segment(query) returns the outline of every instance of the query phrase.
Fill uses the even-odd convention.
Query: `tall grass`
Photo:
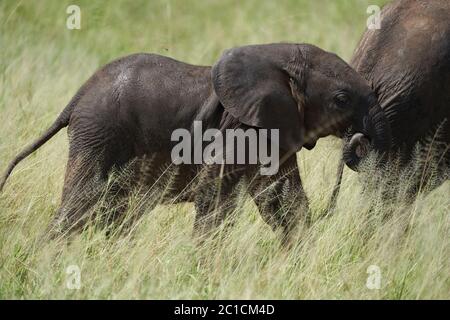
[[[449,207],[449,182],[429,193],[421,193],[414,202],[405,199],[400,189],[394,201],[384,202],[381,195],[386,184],[379,182],[370,190],[364,192],[358,175],[346,169],[336,212],[327,219],[316,220],[311,228],[304,230],[291,250],[281,249],[277,236],[263,223],[250,199],[242,196],[237,213],[240,219],[223,241],[206,241],[202,246],[196,245],[191,235],[194,212],[191,204],[160,206],[145,214],[132,236],[108,237],[100,230],[92,228],[74,237],[70,243],[64,241],[38,242],[58,207],[67,155],[67,137],[61,133],[19,165],[0,196],[0,298],[190,298],[263,298],[359,298],[368,299],[391,298],[407,299],[428,298],[450,298]],[[66,7],[74,1],[7,1],[0,1],[0,170],[4,169],[15,154],[50,125],[81,84],[101,65],[120,56],[136,52],[155,52],[196,64],[212,64],[224,49],[237,45],[286,41],[313,43],[348,60],[365,27],[366,9],[369,4],[386,2],[373,0],[335,1],[258,1],[183,1],[76,1],[82,11],[82,29],[71,31],[65,28]],[[301,175],[315,218],[324,212],[332,187],[339,156],[338,139],[327,138],[320,141],[313,151],[302,150],[297,156]],[[77,265],[81,271],[81,286],[79,290],[68,289],[67,267]],[[379,266],[381,274],[381,288],[376,290],[367,288],[368,268],[372,265]],[[396,180],[400,186],[406,185],[406,178]],[[133,200],[135,207],[142,199],[136,196]]]

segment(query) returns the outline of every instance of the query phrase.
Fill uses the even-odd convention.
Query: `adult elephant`
[[[109,177],[114,170],[131,166],[131,175],[127,176],[125,183],[111,192],[112,199],[128,196],[130,188],[141,183],[141,189],[150,188],[160,181],[160,172],[170,167],[176,167],[169,189],[165,184],[165,200],[178,201],[194,201],[196,210],[194,231],[201,235],[220,223],[234,207],[235,188],[242,179],[247,180],[249,193],[254,199],[264,220],[275,230],[281,230],[285,242],[301,218],[308,220],[308,204],[300,180],[295,153],[303,147],[312,148],[318,138],[332,134],[341,136],[345,128],[352,124],[371,138],[375,146],[382,151],[388,148],[390,137],[384,129],[387,124],[373,92],[364,79],[337,56],[308,44],[270,44],[240,47],[226,51],[213,67],[194,66],[153,54],[136,54],[114,61],[96,72],[78,92],[47,132],[22,152],[12,161],[0,183],[0,189],[17,163],[37,149],[61,129],[68,126],[69,142],[69,157],[63,190],[62,203],[53,224],[62,233],[83,227],[88,219],[90,210],[99,199]],[[201,121],[204,130],[211,129],[279,129],[280,168],[275,175],[259,175],[255,165],[183,164],[173,165],[171,155],[174,145],[171,134],[179,128],[195,135],[195,121]],[[116,220],[122,217],[120,211],[106,219]],[[201,178],[195,183],[199,173]]]
[[[410,190],[412,194],[416,193],[424,182],[433,180],[435,187],[448,178],[450,159],[449,147],[450,143],[450,0],[421,1],[417,0],[400,0],[386,5],[381,12],[381,29],[366,30],[356,49],[350,65],[368,81],[376,94],[380,105],[390,124],[392,140],[390,152],[381,157],[379,163],[384,166],[392,166],[399,164],[398,168],[403,169],[412,162],[415,155],[419,157],[420,166],[416,166],[413,179],[413,186]],[[351,169],[356,170],[371,148],[370,139],[353,128],[351,137],[344,142],[343,160]],[[338,181],[342,173],[343,165],[338,173]]]

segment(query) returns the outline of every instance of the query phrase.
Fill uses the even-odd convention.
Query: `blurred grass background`
[[[38,239],[58,207],[68,149],[67,137],[64,130],[17,167],[0,197],[0,298],[150,298],[223,299],[272,298],[360,298],[367,299],[390,298],[450,298],[449,209],[449,182],[427,195],[420,195],[414,203],[382,203],[379,190],[363,197],[357,175],[346,169],[337,211],[330,219],[319,221],[302,235],[298,245],[288,252],[281,249],[276,237],[262,221],[252,203],[245,198],[239,212],[242,219],[223,243],[210,242],[201,247],[196,246],[191,237],[193,210],[192,205],[160,206],[146,215],[133,237],[109,239],[102,233],[91,230],[79,235],[70,243],[53,242],[41,244]],[[206,65],[214,63],[224,49],[245,44],[289,41],[311,43],[337,54],[348,61],[366,25],[368,4],[384,5],[385,0],[342,0],[218,1],[168,0],[132,1],[23,1],[1,0],[0,5],[0,171],[4,170],[14,155],[48,127],[86,79],[99,67],[117,57],[137,52],[154,52],[190,63]],[[326,137],[311,151],[302,150],[298,155],[301,175],[314,215],[323,212],[331,192],[339,156],[339,140]],[[71,3],[81,7],[81,30],[68,30],[66,9]],[[78,265],[81,270],[81,289],[72,291],[66,287],[68,265]],[[381,289],[372,291],[366,287],[369,265],[378,265],[381,271]]]

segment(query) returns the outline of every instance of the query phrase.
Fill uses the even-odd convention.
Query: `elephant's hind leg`
[[[71,148],[67,165],[62,197],[61,204],[59,209],[50,226],[52,237],[60,235],[65,235],[77,230],[82,229],[91,216],[92,208],[98,201],[106,185],[107,179],[101,152],[75,152]]]
[[[142,157],[144,158],[136,158],[114,171],[107,188],[105,195],[105,199],[108,207],[102,216],[101,222],[104,227],[108,228],[108,234],[113,231],[119,231],[120,234],[125,234],[131,231],[137,224],[141,217],[145,212],[150,211],[157,205],[146,199],[152,195],[146,188],[145,174],[143,171],[147,166],[151,166],[152,162],[152,158]],[[137,197],[133,199],[134,203],[130,206],[130,199],[133,195]]]

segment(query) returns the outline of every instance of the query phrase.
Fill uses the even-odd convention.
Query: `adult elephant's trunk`
[[[347,166],[353,170],[356,170],[361,161],[368,153],[372,149],[385,157],[391,146],[391,131],[389,122],[382,109],[378,104],[377,104],[370,109],[363,126],[363,132],[358,132],[353,135],[348,142],[345,143],[343,154],[343,159]]]

